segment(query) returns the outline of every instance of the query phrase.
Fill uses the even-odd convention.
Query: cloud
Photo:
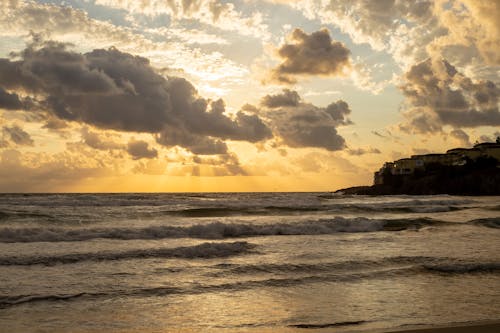
[[[346,102],[342,100],[338,100],[337,102],[329,104],[324,110],[327,114],[329,114],[331,118],[336,124],[341,125],[350,125],[354,123],[349,119],[347,117],[351,112],[349,106]]]
[[[13,37],[20,39],[32,32],[42,32],[46,37],[75,44],[79,48],[87,50],[98,48],[107,48],[114,46],[125,52],[146,56],[158,67],[165,67],[183,70],[186,74],[200,82],[210,82],[210,86],[206,83],[206,87],[214,87],[213,82],[237,85],[241,84],[248,71],[244,66],[225,57],[222,53],[187,45],[188,43],[178,36],[177,26],[192,28],[191,20],[180,22],[172,22],[174,31],[170,32],[163,36],[153,33],[149,33],[150,26],[143,22],[133,22],[134,27],[114,24],[108,21],[100,20],[92,17],[96,10],[100,12],[103,8],[92,3],[88,3],[88,12],[67,6],[26,1],[1,1],[0,6],[0,36],[6,36],[9,40]],[[113,17],[121,15],[125,17],[126,13],[113,10]],[[240,23],[233,26],[244,29],[245,25]],[[133,18],[133,15],[127,15],[126,19]],[[136,1],[129,1],[134,4],[140,4]],[[151,2],[140,2],[146,5]]]
[[[432,152],[428,149],[424,148],[412,148],[412,152],[415,154],[419,155],[423,155],[431,153]]]
[[[94,50],[84,54],[68,51],[67,45],[55,42],[33,43],[19,54],[20,60],[0,59],[0,84],[11,90],[23,90],[31,94],[41,109],[62,120],[84,123],[104,129],[133,132],[143,132],[160,134],[158,142],[168,145],[178,145],[199,150],[200,142],[203,147],[211,144],[219,153],[225,144],[220,141],[225,139],[255,142],[271,138],[272,132],[257,115],[251,115],[240,111],[232,118],[225,113],[225,106],[222,100],[211,101],[200,97],[192,84],[185,79],[177,77],[163,77],[151,66],[148,59],[119,51],[115,48]]]
[[[404,82],[400,87],[406,99],[406,109],[404,114],[407,119],[406,123],[401,125],[401,129],[409,132],[424,133],[440,131],[444,125],[450,125],[456,128],[464,127],[469,128],[481,126],[500,126],[500,114],[498,105],[500,90],[492,81],[482,80],[473,80],[457,71],[455,67],[445,60],[428,59],[411,67],[404,77]]]
[[[105,138],[103,140],[102,136],[95,132],[90,131],[87,127],[84,127],[81,132],[81,137],[85,144],[92,148],[100,150],[104,150],[123,149],[124,145]]]
[[[156,142],[162,145],[169,147],[180,146],[185,148],[195,154],[204,155],[226,154],[228,150],[226,143],[220,140],[193,134],[186,131],[173,128],[169,128],[156,136]]]
[[[316,96],[334,95],[338,95],[342,93],[341,92],[337,90],[327,90],[325,91],[308,91],[304,94],[303,95],[307,97]]]
[[[43,153],[32,155],[22,154],[19,150],[9,149],[0,152],[0,188],[2,192],[52,192],[74,190],[72,186],[89,177],[96,177],[113,174],[102,165],[92,164],[88,164],[86,158],[80,154],[75,161],[71,155],[65,152],[56,154],[50,157]]]
[[[137,174],[156,175],[164,175],[166,171],[167,166],[167,162],[157,159],[149,159],[145,161],[144,160],[140,160],[133,169],[132,171]]]
[[[496,131],[496,132],[491,135],[492,136],[485,135],[481,135],[479,139],[480,142],[494,142],[498,139],[496,138],[500,138],[500,131]]]
[[[495,1],[461,0],[455,2],[455,6],[448,6],[445,2],[435,6],[435,14],[439,19],[439,23],[443,26],[447,28],[447,34],[435,39],[429,47],[430,51],[440,54],[448,50],[446,54],[447,57],[453,56],[453,53],[458,57],[465,55],[470,60],[473,58],[480,58],[489,65],[500,65],[500,23],[498,19],[500,15],[500,3]],[[454,52],[458,47],[461,52]]]
[[[350,155],[359,156],[367,154],[380,154],[381,152],[379,149],[370,147],[368,148],[355,148],[347,149],[347,153]]]
[[[388,137],[389,136],[380,133],[380,132],[373,130],[372,129],[371,133],[381,138],[387,139]]]
[[[295,91],[293,91],[285,88],[281,94],[271,95],[267,95],[261,99],[261,105],[270,108],[277,108],[287,106],[295,107],[299,105],[300,101],[300,95]]]
[[[332,41],[328,30],[325,29],[314,32],[309,35],[300,29],[295,29],[289,37],[289,43],[286,43],[278,49],[278,55],[282,59],[282,63],[276,68],[271,71],[271,80],[276,82],[289,84],[297,82],[297,76],[309,76],[313,75],[328,76],[342,75],[343,71],[351,66],[350,61],[350,51],[342,42]]]
[[[460,144],[469,147],[467,146],[471,146],[469,135],[467,133],[460,129],[455,129],[450,132],[450,136],[451,136],[457,140]]]
[[[147,142],[139,140],[136,140],[132,139],[132,140],[128,142],[127,148],[127,152],[134,158],[132,159],[140,159],[145,158],[150,159],[155,158],[159,155],[157,150],[153,148],[149,148],[149,146]]]
[[[330,104],[326,107],[318,107],[308,103],[302,102],[297,92],[284,89],[281,94],[269,95],[262,98],[260,103],[259,114],[266,118],[273,130],[285,145],[296,148],[309,147],[321,148],[332,151],[344,149],[345,145],[345,139],[337,133],[337,126],[346,125],[353,123],[347,117],[351,112],[347,103],[341,100]]]
[[[382,48],[385,40],[391,32],[397,29],[402,19],[405,19],[411,22],[426,20],[431,15],[432,3],[429,1],[419,1],[419,2],[399,0],[391,1],[367,1],[363,0],[353,1],[335,1],[327,1],[325,6],[321,10],[317,11],[317,15],[325,21],[338,24],[344,32],[348,33],[355,42],[366,42],[378,49]]]
[[[355,174],[358,178],[361,175],[365,175],[367,170],[362,169],[346,159],[336,155],[320,152],[310,152],[305,154],[296,160],[295,161],[302,171],[307,172],[335,172],[337,175],[341,174],[344,176]]]
[[[5,126],[3,128],[3,133],[10,138],[11,141],[18,145],[22,145],[33,146],[34,142],[29,133],[28,133],[18,126],[16,125],[15,125],[11,127]]]
[[[212,176],[227,176],[244,175],[248,175],[248,174],[241,165],[236,155],[230,153],[228,154],[218,155],[217,158],[208,158],[197,156],[193,156],[193,162],[201,166],[209,167],[207,171],[202,174],[198,173],[198,176],[202,175],[205,176],[209,175]],[[196,166],[198,171],[200,171],[200,167]]]
[[[496,1],[480,1],[464,0],[464,2],[469,9],[481,29],[475,30],[476,32],[481,31],[482,36],[478,40],[478,48],[484,59],[493,64],[500,64],[500,21],[498,18],[500,14],[500,3]]]
[[[178,39],[187,44],[193,44],[204,45],[211,44],[224,45],[228,45],[229,41],[219,36],[212,34],[210,34],[204,31],[192,28],[193,29],[179,28],[173,28],[161,27],[159,28],[150,28],[146,29],[146,32],[157,35],[159,37],[164,37],[169,38],[174,37]]]
[[[268,26],[264,24],[262,15],[258,12],[256,12],[246,15],[236,9],[234,4],[216,0],[178,0],[158,1],[114,0],[97,0],[95,4],[116,8],[124,9],[133,14],[141,14],[151,16],[156,16],[162,14],[166,14],[170,16],[173,21],[180,21],[186,19],[196,20],[202,23],[227,31],[234,31],[242,35],[265,39],[269,39]]]
[[[18,110],[26,108],[26,107],[25,103],[23,103],[17,93],[10,93],[6,91],[1,87],[0,88],[0,108],[11,110]]]
[[[479,66],[486,64],[495,65],[500,63],[500,6],[498,1],[454,0],[430,1],[426,0],[416,1],[397,0],[381,1],[357,0],[332,0],[318,1],[314,0],[294,1],[266,0],[272,2],[284,3],[298,10],[310,19],[318,19],[324,24],[332,24],[348,35],[354,43],[367,43],[375,50],[388,52],[403,69],[430,56],[443,56],[455,64],[462,66],[470,65]],[[489,75],[497,75],[495,69],[489,69]]]

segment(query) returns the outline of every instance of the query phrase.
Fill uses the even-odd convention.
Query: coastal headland
[[[370,186],[359,186],[339,190],[335,193],[369,195],[394,195],[398,194],[421,195],[447,194],[454,195],[500,195],[500,137],[494,142],[477,143],[473,148],[453,148],[442,154],[436,154],[416,155],[391,162],[386,162],[374,175],[374,183]]]

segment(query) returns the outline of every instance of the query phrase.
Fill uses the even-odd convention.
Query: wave
[[[491,273],[500,272],[500,263],[460,263],[448,264],[444,263],[442,264],[438,264],[424,265],[425,269],[432,272],[447,273],[453,274],[476,273]]]
[[[500,228],[500,217],[495,217],[493,218],[486,218],[473,220],[468,223],[470,223],[481,226],[498,229]]]
[[[400,256],[383,258],[377,261],[349,261],[336,263],[316,264],[266,264],[256,265],[220,264],[212,267],[220,269],[225,277],[235,274],[247,274],[251,277],[250,281],[239,278],[237,282],[231,282],[219,284],[202,284],[202,281],[210,282],[215,280],[210,277],[192,285],[180,288],[167,286],[153,287],[146,287],[131,289],[116,289],[97,292],[81,292],[72,294],[0,296],[0,308],[35,302],[46,302],[69,301],[85,298],[138,297],[152,297],[176,294],[200,294],[216,292],[240,291],[265,287],[287,287],[322,282],[350,282],[371,279],[393,279],[397,277],[424,274],[494,274],[500,272],[500,263],[479,263],[463,262],[453,258],[415,257]],[[257,278],[254,272],[264,272],[272,274],[270,278]],[[288,274],[282,278],[273,274],[283,272],[296,274]],[[235,247],[253,247],[249,244],[240,244]],[[236,243],[225,243],[231,246]],[[301,276],[297,273],[307,273]],[[311,324],[311,328],[317,324]]]
[[[319,204],[297,205],[292,205],[288,204],[284,205],[242,206],[223,206],[186,208],[175,210],[167,210],[144,213],[149,216],[169,216],[192,217],[216,217],[266,215],[275,215],[309,213],[342,212],[377,212],[381,213],[385,212],[398,213],[430,213],[455,211],[472,208],[469,206],[459,206],[470,202],[457,200],[449,201],[430,201],[414,200],[410,202],[376,203],[365,204],[361,203],[338,203],[323,205]]]
[[[216,265],[215,268],[221,270],[221,275],[229,274],[257,274],[261,273],[268,274],[299,274],[333,272],[339,272],[341,271],[350,272],[362,270],[368,270],[397,265],[415,265],[425,263],[433,263],[437,258],[419,256],[415,257],[398,256],[394,257],[383,258],[379,260],[354,260],[338,262],[306,263],[288,263],[284,264],[276,263],[252,264],[248,265],[232,264],[225,263]],[[214,275],[218,275],[216,272]]]
[[[171,248],[141,249],[127,251],[117,252],[108,251],[104,252],[67,254],[48,256],[10,256],[0,257],[0,265],[45,265],[68,264],[86,261],[104,261],[134,259],[157,258],[179,258],[190,259],[203,258],[201,259],[228,257],[249,252],[255,245],[245,242],[234,242],[230,243],[204,243],[195,246]]]
[[[39,302],[48,301],[53,301],[70,300],[75,298],[79,298],[83,296],[88,295],[87,293],[75,293],[77,294],[54,295],[31,295],[9,296],[0,296],[0,309],[8,306],[19,305],[25,303]]]
[[[492,262],[480,263],[468,262],[451,258],[442,258],[419,256],[414,257],[406,256],[398,256],[396,257],[388,257],[377,260],[367,260],[336,262],[316,263],[293,263],[281,264],[273,263],[250,265],[228,264],[220,264],[214,267],[222,271],[220,273],[214,273],[214,276],[231,274],[244,275],[267,274],[302,274],[335,273],[354,273],[374,271],[377,272],[382,268],[409,269],[416,272],[462,274],[473,273],[495,273],[500,271],[500,263]]]
[[[188,238],[211,239],[264,236],[291,235],[317,235],[324,234],[387,231],[398,231],[410,229],[416,230],[428,226],[446,224],[451,224],[451,222],[443,222],[427,218],[409,219],[387,219],[347,218],[338,217],[331,219],[323,219],[297,223],[255,224],[222,223],[218,222],[206,224],[199,224],[187,227],[167,226],[153,226],[142,228],[63,228],[45,227],[23,228],[0,228],[0,242],[8,243],[21,242],[50,242],[73,241],[84,241],[97,238],[126,240],[141,239]]]
[[[31,218],[40,219],[40,218],[48,220],[55,220],[55,217],[49,214],[38,212],[34,212],[12,211],[0,211],[0,221],[9,219],[14,218]]]
[[[221,217],[234,216],[257,215],[278,215],[284,212],[318,212],[323,211],[329,207],[315,206],[292,207],[286,206],[261,206],[249,207],[232,207],[220,206],[218,207],[209,207],[189,208],[178,210],[169,210],[158,212],[157,215],[167,215],[187,217]]]
[[[106,298],[121,297],[125,296],[130,297],[153,297],[170,295],[175,294],[202,294],[216,292],[240,291],[263,287],[288,287],[310,283],[330,281],[351,281],[368,278],[391,278],[397,275],[405,274],[408,269],[392,269],[366,273],[359,273],[343,275],[332,274],[328,275],[315,275],[303,277],[285,278],[274,278],[258,280],[251,280],[210,285],[194,284],[186,288],[178,288],[165,286],[157,287],[151,287],[122,290],[112,290],[100,292],[82,292],[73,294],[59,295],[32,295],[10,296],[0,297],[0,308],[24,304],[34,302],[46,302],[69,301],[81,298]]]
[[[104,216],[108,219],[121,218],[125,215],[134,218],[153,218],[167,216],[199,218],[207,217],[296,215],[306,213],[312,214],[321,213],[350,212],[368,213],[372,212],[381,213],[430,213],[456,211],[471,208],[475,201],[468,199],[439,198],[421,199],[395,198],[391,200],[368,202],[336,200],[325,199],[321,196],[274,195],[267,198],[255,195],[246,196],[238,195],[228,195],[219,197],[212,195],[143,195],[139,194],[113,195],[79,194],[81,195],[41,195],[25,198],[23,196],[7,197],[3,207],[19,207],[19,210],[8,209],[0,211],[0,221],[7,220],[28,220],[36,222],[77,222],[83,218],[86,221],[101,220]],[[94,208],[89,215],[88,207]],[[58,214],[53,215],[54,211]]]
[[[313,329],[326,328],[344,326],[359,325],[367,322],[365,321],[348,321],[344,322],[340,322],[321,324],[297,324],[287,325],[290,327],[306,329]]]

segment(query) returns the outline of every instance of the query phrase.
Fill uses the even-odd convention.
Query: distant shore
[[[462,168],[441,166],[434,171],[420,174],[406,175],[393,175],[389,174],[385,175],[383,184],[377,184],[369,186],[359,186],[341,189],[334,192],[339,194],[378,195],[397,195],[401,194],[412,195],[435,195],[440,194],[459,195],[482,196],[493,196],[500,195],[500,168],[492,166],[485,168],[469,170]]]

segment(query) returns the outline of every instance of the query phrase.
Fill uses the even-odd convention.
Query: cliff
[[[381,195],[392,195],[399,194],[422,195],[442,194],[459,195],[500,195],[500,168],[496,159],[492,158],[480,158],[475,161],[468,161],[468,163],[462,166],[448,166],[436,163],[428,165],[425,170],[420,170],[410,175],[394,175],[389,172],[383,173],[383,184],[367,186],[354,187],[337,191],[346,194]]]

